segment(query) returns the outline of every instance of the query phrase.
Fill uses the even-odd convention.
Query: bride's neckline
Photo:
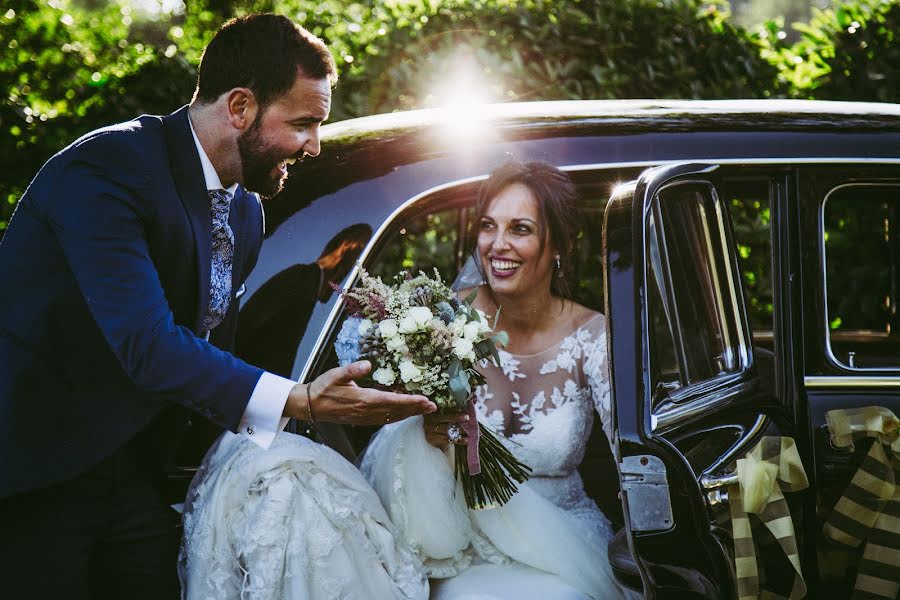
[[[515,358],[530,358],[539,356],[559,346],[568,339],[574,335],[579,331],[585,328],[597,319],[603,316],[603,314],[598,312],[597,314],[578,326],[556,342],[537,352],[529,354],[517,354],[503,350],[504,353]]]

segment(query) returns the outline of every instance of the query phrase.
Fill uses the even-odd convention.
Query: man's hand
[[[329,370],[308,384],[296,384],[289,395],[284,414],[289,417],[305,420],[310,420],[310,407],[313,420],[356,425],[377,425],[398,421],[414,415],[432,413],[438,408],[424,396],[399,394],[358,386],[354,381],[368,374],[372,367],[370,361],[358,361],[347,366]]]

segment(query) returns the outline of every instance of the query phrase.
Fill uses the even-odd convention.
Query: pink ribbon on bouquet
[[[467,452],[467,459],[469,474],[473,476],[481,473],[479,454],[478,450],[480,439],[480,428],[477,420],[474,403],[471,399],[468,401],[467,413],[469,420],[459,424],[466,433],[468,437]]]

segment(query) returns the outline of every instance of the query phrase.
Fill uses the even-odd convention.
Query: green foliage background
[[[570,0],[564,3],[540,0],[374,0],[369,2],[270,0],[197,0],[179,13],[152,18],[126,3],[107,3],[94,0],[7,0],[0,12],[0,78],[5,93],[0,108],[0,235],[29,180],[52,154],[91,129],[141,114],[169,112],[190,100],[201,50],[225,19],[250,12],[271,11],[289,15],[328,42],[336,58],[342,79],[335,91],[332,120],[437,104],[435,92],[450,67],[462,58],[475,66],[486,94],[498,101],[601,98],[690,98],[785,97],[896,101],[900,95],[900,2],[866,0],[815,11],[810,22],[799,26],[802,38],[792,45],[779,38],[782,24],[773,21],[750,32],[734,25],[724,0]]]

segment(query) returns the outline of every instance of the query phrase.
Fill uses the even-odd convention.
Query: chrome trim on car
[[[900,376],[804,376],[804,387],[814,389],[842,388],[861,389],[871,389],[886,388],[895,389],[900,388]]]
[[[701,486],[706,478],[711,482],[717,480],[712,474],[737,459],[740,454],[746,450],[749,442],[755,439],[757,435],[763,431],[769,422],[769,418],[766,414],[760,413],[754,423],[740,439],[736,440],[734,444],[718,459],[706,469],[701,477]]]
[[[859,367],[854,365],[851,356],[851,364],[847,364],[839,360],[833,352],[831,342],[831,332],[829,327],[827,271],[825,244],[825,229],[824,216],[826,205],[833,193],[844,188],[855,187],[900,187],[900,183],[884,182],[851,182],[836,186],[828,191],[818,208],[819,231],[818,242],[821,264],[820,274],[823,294],[824,324],[826,357],[833,365],[845,370],[853,372],[900,372],[900,366]]]
[[[655,161],[637,161],[613,163],[594,163],[561,167],[561,170],[576,172],[586,170],[609,169],[637,167],[647,168],[685,163],[701,163],[721,165],[745,164],[749,165],[782,164],[890,164],[900,164],[900,158],[892,157],[875,158],[847,157],[799,158],[779,157],[771,158],[690,158]]]
[[[651,415],[651,431],[658,434],[663,433],[684,421],[691,420],[710,409],[728,401],[732,397],[747,390],[750,386],[749,382],[739,382],[743,379],[743,371],[735,373],[730,373],[683,388],[679,392],[674,398],[658,405]],[[689,397],[697,394],[706,394],[702,397],[689,401],[677,399],[683,396]]]

